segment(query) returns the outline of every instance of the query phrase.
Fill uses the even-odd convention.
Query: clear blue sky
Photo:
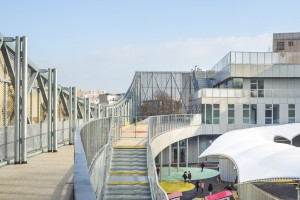
[[[29,57],[41,68],[57,67],[58,71],[58,82],[64,86],[75,86],[84,90],[93,90],[104,89],[114,92],[125,92],[130,84],[135,71],[148,71],[153,70],[170,71],[186,71],[197,65],[205,69],[209,69],[230,51],[269,51],[272,47],[272,32],[299,32],[300,6],[300,0],[253,0],[249,1],[231,0],[184,0],[109,0],[105,1],[97,0],[55,0],[49,1],[31,0],[25,1],[1,1],[1,8],[0,30],[5,36],[28,35],[29,51]]]

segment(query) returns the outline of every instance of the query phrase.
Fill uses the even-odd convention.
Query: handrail
[[[109,171],[109,167],[112,155],[113,145],[114,140],[121,134],[119,134],[120,128],[119,117],[107,117],[105,118],[96,119],[86,123],[82,126],[77,129],[75,135],[75,151],[74,174],[74,189],[75,199],[104,199],[105,183],[107,180]],[[105,172],[101,174],[100,172]]]
[[[154,138],[165,132],[184,127],[189,126],[199,125],[201,122],[201,114],[175,114],[173,115],[169,115],[153,116],[149,117],[148,122],[148,129],[147,152],[147,157],[148,175],[150,186],[151,191],[152,199],[156,199],[163,200],[168,199],[166,192],[160,187],[157,176],[156,169],[155,161],[153,155],[151,144]]]

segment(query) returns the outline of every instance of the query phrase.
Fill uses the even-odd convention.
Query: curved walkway
[[[74,153],[74,146],[64,146],[59,148],[57,153],[42,153],[28,159],[28,164],[8,165],[0,168],[0,199],[12,199],[33,200],[37,199],[50,200],[55,200],[59,199],[64,200],[73,199],[73,175]]]

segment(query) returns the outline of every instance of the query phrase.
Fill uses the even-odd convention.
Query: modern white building
[[[218,137],[222,134],[232,130],[242,129],[254,127],[300,122],[300,52],[296,52],[297,48],[292,49],[288,47],[289,51],[271,52],[230,52],[223,58],[210,70],[205,71],[197,70],[193,71],[193,79],[195,91],[190,98],[189,113],[201,113],[202,119],[202,123],[199,136],[190,138],[179,142],[180,162],[184,166],[187,159],[189,163],[200,163],[198,156]],[[278,34],[274,34],[274,42],[277,46],[277,38],[283,38],[279,41],[287,44],[292,41],[295,47],[300,38],[300,33],[282,33]],[[177,144],[172,144],[172,163],[177,163]],[[169,148],[166,148],[163,152],[163,164],[168,164]],[[300,136],[293,138],[292,145],[300,147]],[[275,141],[286,143],[292,142],[278,136]],[[219,161],[214,159],[207,161]]]

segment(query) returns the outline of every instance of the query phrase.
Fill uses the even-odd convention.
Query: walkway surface
[[[74,153],[74,146],[64,146],[59,148],[57,153],[43,153],[28,159],[28,164],[8,165],[0,168],[0,200],[4,199],[7,200],[11,199],[16,200],[21,199],[36,200],[34,199],[51,200],[58,200],[56,199],[66,200],[73,199],[73,175]]]

